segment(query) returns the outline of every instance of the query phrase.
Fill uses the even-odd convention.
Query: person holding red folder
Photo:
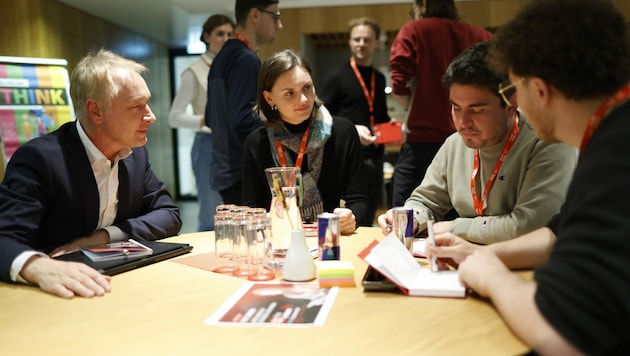
[[[369,204],[369,209],[365,217],[358,221],[360,226],[373,226],[376,211],[381,204],[384,179],[383,174],[384,152],[384,145],[376,143],[377,138],[374,134],[373,130],[376,125],[383,123],[390,122],[386,100],[385,89],[386,82],[385,77],[380,71],[373,66],[373,59],[375,52],[380,46],[380,37],[381,29],[377,22],[368,18],[351,19],[348,25],[349,45],[352,54],[349,60],[332,71],[327,77],[318,93],[327,108],[333,115],[348,119],[354,123],[362,145],[363,167],[367,184]]]

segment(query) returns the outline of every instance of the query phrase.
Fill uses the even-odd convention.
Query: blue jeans
[[[214,217],[217,205],[222,204],[221,195],[216,191],[211,189],[211,177],[210,173],[212,157],[212,134],[196,133],[191,150],[192,167],[195,177],[197,188],[197,199],[199,204],[198,225],[198,231],[209,231],[214,230]]]

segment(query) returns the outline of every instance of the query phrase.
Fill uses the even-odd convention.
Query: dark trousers
[[[405,202],[410,196],[413,190],[421,184],[427,169],[442,144],[440,143],[417,143],[405,142],[401,148],[399,156],[395,166],[393,181],[393,197],[392,202],[394,207],[403,206]]]
[[[365,158],[363,167],[365,176],[367,180],[367,185],[368,209],[365,216],[357,222],[359,226],[373,226],[376,212],[381,203],[383,187],[383,168],[384,158],[382,155],[378,155],[372,158]]]
[[[230,187],[224,190],[220,191],[221,196],[224,204],[229,204],[242,205],[242,180],[240,180]]]

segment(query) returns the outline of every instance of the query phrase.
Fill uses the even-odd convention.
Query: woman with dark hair
[[[199,203],[198,231],[214,230],[214,214],[216,206],[222,203],[221,195],[216,191],[211,189],[210,174],[210,166],[212,158],[212,139],[211,130],[205,125],[204,114],[207,98],[207,87],[209,70],[214,57],[232,35],[235,26],[232,20],[224,15],[217,14],[209,17],[204,24],[200,40],[206,44],[207,50],[192,64],[182,73],[180,88],[174,99],[169,115],[169,122],[172,127],[192,129],[196,132],[191,150],[191,160],[197,186],[197,199]],[[190,114],[185,111],[190,103],[194,112]]]
[[[250,133],[244,144],[243,167],[243,204],[251,206],[269,208],[271,201],[271,194],[264,171],[265,168],[284,166],[301,168],[303,179],[304,198],[301,210],[303,220],[310,222],[315,221],[318,213],[331,212],[339,215],[341,234],[349,234],[355,231],[357,218],[366,214],[368,201],[361,173],[362,168],[361,146],[353,123],[346,119],[333,117],[317,98],[313,84],[311,68],[304,58],[292,50],[283,50],[272,55],[263,62],[259,74],[256,110],[264,121],[264,127]],[[340,208],[340,200],[345,200],[345,208]]]

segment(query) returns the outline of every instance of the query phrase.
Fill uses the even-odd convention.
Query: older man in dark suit
[[[47,292],[67,298],[77,295],[87,297],[102,295],[110,290],[110,279],[84,264],[54,260],[50,257],[74,251],[83,246],[122,240],[130,237],[154,240],[178,234],[181,224],[179,212],[163,184],[151,171],[145,146],[148,128],[156,119],[149,106],[150,92],[141,74],[146,70],[144,66],[105,50],[101,50],[82,59],[73,72],[71,80],[71,95],[78,120],[64,125],[54,132],[28,142],[15,152],[8,165],[5,178],[0,187],[0,279],[6,281],[34,283]]]

